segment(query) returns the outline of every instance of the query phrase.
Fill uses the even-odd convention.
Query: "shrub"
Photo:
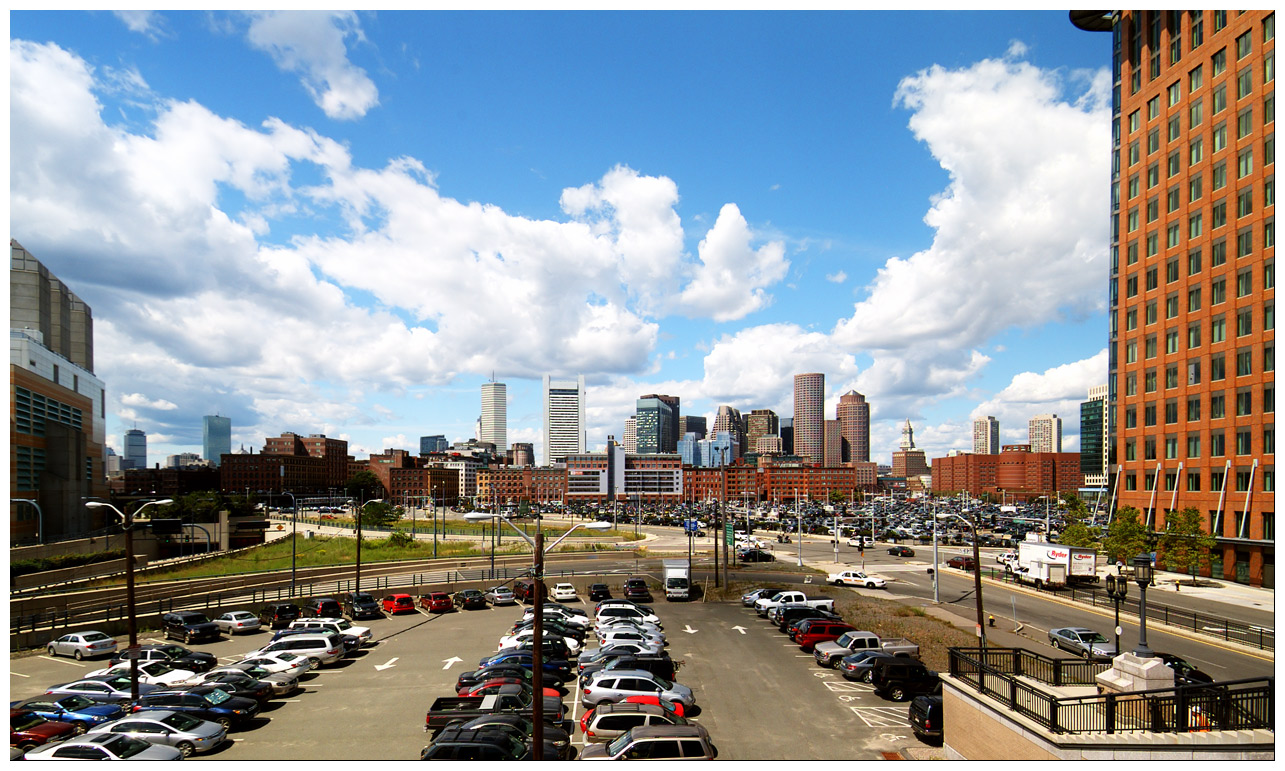
[[[52,557],[13,561],[10,566],[11,578],[42,572],[124,559],[125,553],[123,549],[114,549],[109,551],[86,554],[74,554],[58,555]]]

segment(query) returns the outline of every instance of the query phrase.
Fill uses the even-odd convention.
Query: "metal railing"
[[[1206,613],[1202,613],[1189,609],[1162,605],[1149,601],[1146,608],[1148,621],[1155,621],[1211,637],[1242,644],[1262,650],[1274,650],[1274,629],[1236,621]],[[1027,589],[1049,594],[1107,609],[1113,609],[1115,603],[1102,590],[1092,587],[1073,585],[1058,589],[1051,589],[1017,581],[1014,575],[994,568],[986,568],[985,576],[991,580],[1023,586]],[[1139,612],[1139,598],[1130,596],[1121,602],[1121,613],[1137,616]]]
[[[1082,680],[1087,670],[1075,670],[1067,660],[1065,671],[1042,668],[1040,659],[1055,661],[1021,649],[975,649],[949,648],[949,671],[953,677],[1057,734],[1150,732],[1181,733],[1216,730],[1274,729],[1274,678],[1257,678],[1220,683],[1178,686],[1164,689],[1073,697],[1058,696],[1020,678],[1025,677],[1056,686],[1044,677],[1064,678],[1069,674]],[[1105,662],[1078,662],[1098,665],[1102,671],[1111,666]]]

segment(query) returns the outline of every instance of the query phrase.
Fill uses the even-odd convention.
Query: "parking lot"
[[[722,759],[873,759],[916,742],[907,722],[907,705],[883,701],[866,685],[846,682],[836,671],[818,668],[814,659],[752,611],[734,603],[666,603],[663,598],[652,604],[663,623],[671,657],[680,665],[675,679],[693,689],[699,709],[694,719],[706,727]],[[429,740],[423,729],[426,712],[435,698],[454,695],[456,678],[496,648],[498,639],[522,613],[521,605],[432,616],[423,611],[362,623],[373,628],[375,644],[349,659],[304,676],[302,692],[268,704],[256,727],[231,734],[234,741],[215,752],[192,759],[275,760],[414,759]],[[11,661],[11,700],[39,695],[47,685],[71,680],[105,664],[39,655]],[[269,633],[261,632],[197,647],[230,662],[268,641]],[[565,700],[576,722],[584,711],[573,686]],[[614,590],[620,577],[611,577]]]

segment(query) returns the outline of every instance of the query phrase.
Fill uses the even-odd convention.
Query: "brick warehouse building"
[[[1159,531],[1169,511],[1195,506],[1217,539],[1212,574],[1253,585],[1274,586],[1274,14],[1266,11],[1076,11],[1070,18],[1081,29],[1110,32],[1114,83],[1110,203],[1108,436],[1112,455],[1110,481],[1119,506],[1134,506]]]
[[[1020,502],[1055,494],[1060,491],[1076,491],[1083,483],[1079,453],[1032,453],[1029,445],[1006,445],[998,455],[965,453],[932,459],[932,491],[938,494],[965,492],[976,498],[984,493],[999,497],[1003,494],[1008,498]]]

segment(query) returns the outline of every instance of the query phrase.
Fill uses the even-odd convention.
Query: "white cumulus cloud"
[[[378,89],[363,69],[349,62],[346,41],[351,38],[361,42],[364,38],[356,13],[347,11],[274,11],[251,13],[247,38],[251,45],[270,54],[277,65],[284,71],[298,73],[305,88],[320,108],[332,119],[345,120],[360,118],[378,103]]]

